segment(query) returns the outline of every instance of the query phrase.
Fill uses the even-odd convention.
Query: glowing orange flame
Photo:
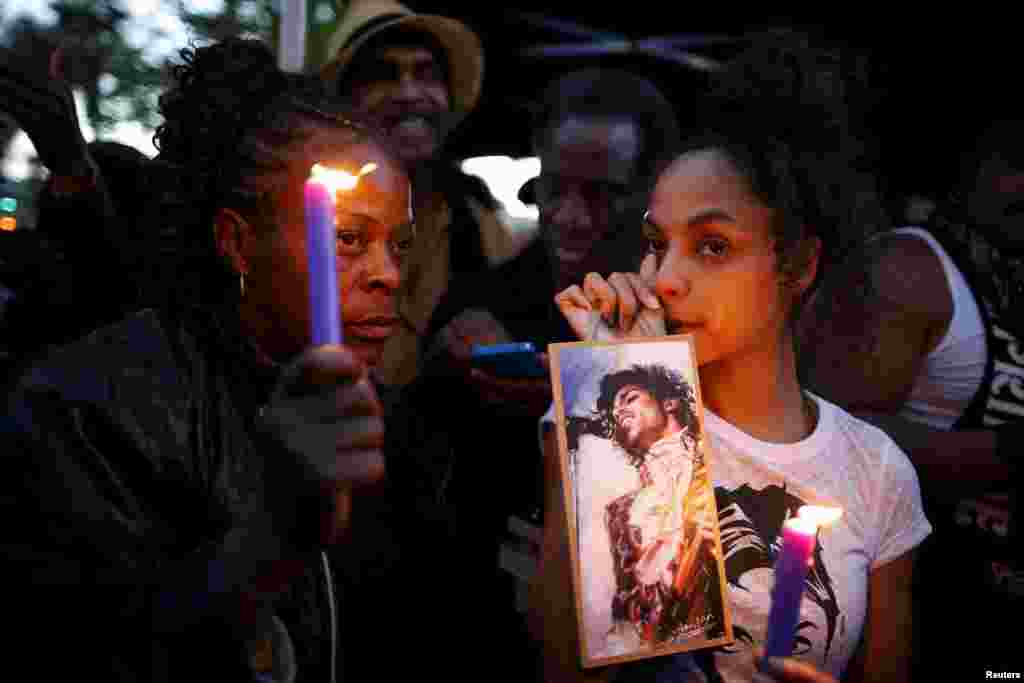
[[[843,513],[843,509],[836,507],[812,506],[802,506],[798,511],[798,517],[811,520],[818,526],[825,526],[833,523],[840,519]]]
[[[786,525],[808,535],[814,535],[819,527],[830,525],[841,518],[843,512],[841,508],[835,507],[813,506],[802,506],[797,513],[797,517],[786,521]]]
[[[364,165],[355,176],[343,170],[331,168],[318,164],[314,165],[311,170],[311,178],[327,187],[333,193],[341,191],[351,191],[356,187],[361,177],[377,170],[377,165],[371,162]]]

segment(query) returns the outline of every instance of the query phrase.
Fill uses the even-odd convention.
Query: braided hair
[[[156,258],[156,295],[162,302],[185,302],[238,303],[237,275],[224,261],[217,250],[212,227],[217,210],[231,207],[259,230],[273,230],[277,196],[283,191],[296,186],[295,161],[316,153],[310,148],[316,131],[329,127],[349,136],[353,144],[365,139],[368,129],[338,112],[323,91],[318,78],[283,73],[276,65],[274,54],[264,43],[253,39],[230,38],[209,46],[181,50],[181,62],[172,68],[173,85],[160,97],[159,106],[164,119],[153,139],[159,151],[155,166],[160,197],[156,204],[157,247],[148,251]]]
[[[817,277],[794,308],[793,321],[825,275],[838,265],[860,253],[869,237],[889,226],[871,173],[868,149],[855,105],[869,97],[864,59],[825,45],[805,34],[780,30],[760,33],[749,38],[748,47],[713,77],[710,90],[699,104],[699,121],[705,122],[703,131],[685,143],[684,150],[716,149],[725,155],[747,181],[754,196],[775,210],[774,236],[779,272],[793,280],[803,272],[810,256],[807,238],[818,237],[822,244]],[[866,277],[859,279],[862,287],[870,286]]]

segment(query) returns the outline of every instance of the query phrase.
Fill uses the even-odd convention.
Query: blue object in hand
[[[475,345],[472,350],[471,362],[473,366],[497,377],[513,379],[518,378],[542,378],[547,376],[548,372],[538,357],[537,352],[533,344],[529,342],[512,343],[489,345]]]

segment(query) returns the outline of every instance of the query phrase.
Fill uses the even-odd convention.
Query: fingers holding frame
[[[640,306],[634,282],[629,278],[629,274],[623,273],[614,273],[607,278],[609,284],[615,292],[616,302],[616,311],[619,329],[625,333],[631,329]]]
[[[599,311],[606,321],[611,321],[615,316],[618,305],[618,295],[614,287],[598,273],[590,273],[585,276],[583,284],[583,292],[594,309]]]
[[[590,338],[591,330],[591,317],[594,312],[594,307],[580,286],[574,285],[559,293],[555,298],[556,305],[578,338],[586,340]]]

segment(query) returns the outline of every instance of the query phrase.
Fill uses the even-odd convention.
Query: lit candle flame
[[[830,525],[842,517],[842,509],[837,507],[811,506],[802,506],[797,513],[797,517],[788,520],[787,524],[805,534],[815,534],[819,527]]]
[[[811,520],[818,526],[824,526],[829,525],[840,519],[843,513],[843,509],[836,507],[812,506],[802,506],[798,511],[798,517]]]
[[[340,191],[351,191],[356,187],[361,177],[377,170],[377,165],[371,162],[364,165],[355,176],[343,170],[330,168],[316,163],[311,170],[311,179],[323,184],[333,193]]]

